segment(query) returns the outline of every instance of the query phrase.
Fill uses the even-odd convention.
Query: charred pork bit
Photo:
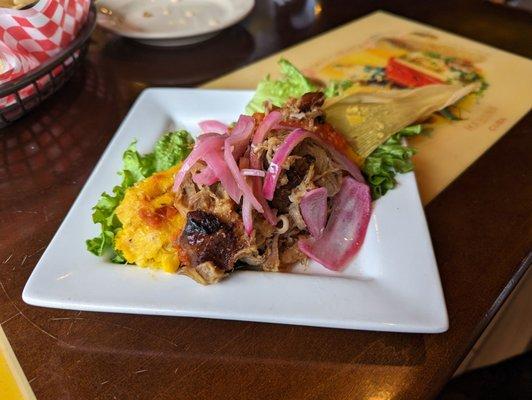
[[[324,103],[325,97],[323,92],[310,92],[303,95],[299,100],[297,104],[300,111],[305,113],[310,111],[315,108],[321,107]]]
[[[321,107],[325,99],[323,92],[310,92],[305,94],[299,99],[294,98],[287,101],[285,105],[280,110],[283,116],[283,119],[288,122],[297,122],[299,127],[303,128],[310,131],[314,131],[317,124],[322,124],[325,122],[324,113]]]
[[[238,241],[232,228],[218,219],[215,215],[202,211],[192,211],[187,214],[187,221],[179,240],[180,247],[185,253],[185,258],[188,262],[189,266],[195,268],[205,263],[210,262],[217,268],[223,271],[228,271],[232,270],[235,262],[234,256],[238,250]]]

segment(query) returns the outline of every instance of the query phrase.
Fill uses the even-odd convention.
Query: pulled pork
[[[325,149],[311,139],[306,139],[295,148],[282,166],[282,170],[273,199],[268,204],[277,212],[278,226],[271,226],[262,215],[253,211],[254,230],[249,237],[244,231],[240,206],[231,200],[219,182],[209,186],[196,184],[191,177],[206,167],[202,162],[198,162],[187,175],[176,197],[176,208],[185,214],[187,223],[177,242],[183,266],[180,270],[204,285],[218,281],[236,268],[245,267],[271,271],[285,271],[307,258],[298,250],[297,242],[300,238],[308,236],[306,225],[301,215],[299,205],[306,192],[319,187],[326,187],[329,199],[338,193],[342,179],[342,170]],[[324,122],[321,106],[324,99],[323,92],[306,93],[298,100],[291,100],[280,110],[283,116],[283,122],[313,131]],[[262,143],[252,150],[261,160],[263,169],[267,170],[278,147],[282,144],[288,133],[287,129],[279,128],[271,131]]]

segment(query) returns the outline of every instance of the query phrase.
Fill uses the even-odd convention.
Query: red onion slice
[[[301,214],[309,232],[314,238],[318,238],[322,235],[327,219],[327,188],[321,187],[306,193],[301,200],[300,207]]]
[[[253,231],[253,226],[252,207],[251,203],[247,197],[243,197],[242,212],[242,216],[245,233],[250,237]]]
[[[204,133],[200,135],[196,138],[196,145],[200,143],[209,138],[215,137],[219,138],[223,138],[223,139],[227,138],[227,134],[222,134],[211,132],[209,133]]]
[[[252,169],[262,170],[262,166],[260,165],[260,161],[255,152],[255,146],[262,143],[268,132],[281,120],[282,116],[279,111],[273,111],[266,115],[255,131],[253,136],[250,154],[250,165]],[[257,199],[263,208],[264,212],[263,214],[266,220],[272,225],[277,225],[277,220],[276,213],[272,210],[263,196],[260,178],[256,177],[251,178],[253,191]]]
[[[290,154],[299,143],[308,138],[313,139],[325,148],[331,155],[333,159],[337,162],[354,178],[361,183],[365,182],[363,177],[358,167],[351,161],[332,146],[321,139],[314,134],[301,128],[296,128],[286,137],[284,142],[277,149],[271,162],[264,180],[263,189],[263,196],[268,200],[272,200],[276,187],[278,179],[282,171],[282,165]]]
[[[253,136],[250,157],[250,164],[251,168],[260,168],[259,159],[254,151],[254,147],[259,144],[263,142],[267,134],[272,128],[278,124],[282,117],[281,113],[278,111],[273,111],[266,115],[256,130]]]
[[[263,208],[256,198],[250,186],[245,180],[237,164],[236,160],[239,160],[247,149],[254,126],[254,118],[245,115],[241,115],[238,120],[237,123],[229,136],[225,141],[224,146],[224,159],[234,179],[243,195],[259,213],[263,213]]]
[[[219,152],[211,152],[205,155],[203,159],[207,164],[210,169],[214,172],[219,179],[223,187],[226,191],[232,200],[239,204],[242,196],[242,192],[240,189],[238,184],[235,180],[232,173],[229,168],[224,158],[223,154],[220,150]]]
[[[365,183],[365,180],[358,166],[346,156],[339,151],[330,144],[320,139],[316,136],[314,136],[315,141],[316,140],[324,147],[328,150],[334,160],[346,171],[355,179],[361,183]]]
[[[254,128],[255,122],[253,118],[245,115],[241,115],[231,133],[227,138],[225,146],[233,146],[233,150],[232,152],[235,160],[239,160],[241,156],[242,157],[249,145],[250,139]]]
[[[233,156],[232,147],[228,145],[227,140],[226,140],[224,148],[224,158],[226,165],[229,169],[238,187],[244,196],[259,213],[263,213],[263,209],[261,205],[255,197],[250,187],[245,180],[239,169]]]
[[[218,121],[214,120],[207,120],[203,121],[198,124],[203,133],[209,133],[226,134],[228,131],[228,126]]]
[[[364,183],[365,181],[359,168],[352,160],[339,150],[330,143],[316,135],[317,134],[312,133],[312,138],[329,151],[332,158],[346,171],[357,180]],[[279,123],[272,128],[277,129],[281,129],[291,131],[298,129],[293,126],[281,123]]]
[[[282,171],[282,165],[295,147],[305,139],[311,137],[311,133],[300,128],[297,128],[286,137],[284,142],[280,145],[275,153],[271,163],[270,164],[264,180],[263,189],[263,195],[265,199],[272,200],[274,195],[278,179]]]
[[[210,167],[206,166],[202,171],[198,173],[193,175],[192,180],[197,184],[205,185],[209,186],[217,182],[219,179]]]
[[[202,140],[197,140],[195,145],[192,151],[184,161],[181,167],[175,176],[173,189],[176,193],[178,191],[186,175],[192,166],[198,161],[203,159],[208,154],[212,152],[220,152],[224,142],[224,137],[217,135],[215,136],[202,137]]]
[[[298,243],[299,249],[306,255],[330,270],[339,271],[345,268],[349,262],[359,250],[364,240],[371,215],[371,199],[369,186],[350,177],[344,177],[340,191],[333,199],[332,212],[322,235],[318,238],[301,239]]]
[[[262,187],[261,183],[260,178],[256,177],[251,177],[253,190],[257,199],[263,208],[264,212],[263,213],[264,218],[272,225],[276,225],[278,221],[276,214],[276,210],[272,210],[267,202],[264,198],[262,194]]]
[[[253,229],[253,223],[252,206],[250,200],[244,195],[242,205],[242,218],[245,232],[249,236],[251,236]],[[246,157],[242,157],[239,161],[239,166],[241,169],[241,171],[245,171],[249,165],[249,159]],[[245,178],[244,179],[248,184],[249,179]]]

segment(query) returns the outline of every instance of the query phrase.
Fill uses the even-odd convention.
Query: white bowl
[[[98,23],[103,27],[119,35],[137,40],[147,44],[159,46],[183,46],[203,41],[213,36],[222,30],[244,19],[254,6],[254,0],[101,0],[98,4]]]

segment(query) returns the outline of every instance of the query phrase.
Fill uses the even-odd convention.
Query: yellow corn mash
[[[179,266],[179,258],[174,244],[184,225],[184,219],[173,206],[174,196],[172,189],[174,175],[181,166],[177,165],[167,170],[155,174],[139,182],[127,190],[124,198],[115,211],[123,226],[116,237],[115,244],[116,249],[121,251],[128,262],[143,267],[149,267],[163,270],[169,272],[175,272]]]

